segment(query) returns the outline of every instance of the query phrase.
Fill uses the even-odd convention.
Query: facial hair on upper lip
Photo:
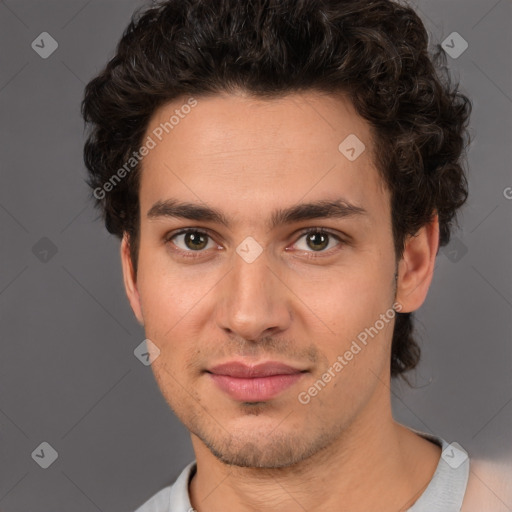
[[[311,344],[302,349],[296,349],[299,345],[290,340],[278,340],[274,337],[268,337],[259,342],[240,340],[223,341],[218,343],[212,351],[194,348],[190,352],[187,365],[192,372],[204,373],[209,368],[220,362],[224,362],[236,360],[242,360],[250,364],[272,361],[281,361],[292,366],[303,368],[311,368],[317,365],[319,361],[325,361],[327,365],[327,358],[321,354],[315,345]],[[220,351],[217,347],[223,347]]]

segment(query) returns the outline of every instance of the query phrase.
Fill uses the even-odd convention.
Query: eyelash
[[[338,246],[345,243],[339,236],[324,228],[306,228],[298,233],[298,237],[296,242],[306,235],[314,233],[315,234],[320,234],[327,235],[339,242]],[[165,244],[172,243],[172,239],[180,235],[191,233],[197,233],[203,235],[205,235],[213,241],[213,237],[209,233],[209,232],[202,229],[194,228],[185,228],[177,232],[170,233],[164,237]],[[173,251],[186,258],[195,258],[202,257],[204,250],[196,251],[185,251],[181,249],[173,249]],[[325,252],[329,253],[332,249],[328,251],[321,251],[317,252],[313,251],[305,251],[308,259],[314,259],[324,257]]]

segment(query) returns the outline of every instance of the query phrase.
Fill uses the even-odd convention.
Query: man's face
[[[389,370],[395,266],[389,196],[373,163],[371,134],[368,125],[355,111],[349,100],[311,93],[290,95],[278,100],[257,100],[242,96],[198,97],[196,107],[180,110],[187,98],[162,107],[153,116],[146,132],[157,144],[142,161],[140,194],[141,222],[136,297],[131,297],[132,306],[145,327],[146,335],[161,351],[152,368],[165,399],[192,434],[194,446],[206,445],[216,457],[232,465],[259,467],[283,467],[301,461],[334,443],[342,433],[355,432],[373,416],[384,411],[389,395]],[[282,363],[302,372],[285,378],[270,377],[248,386],[232,377],[211,377],[214,366],[236,360],[249,366],[270,361]],[[362,210],[346,216],[282,219],[275,212],[322,201],[351,203]],[[220,212],[229,226],[210,218],[198,220],[170,216],[164,202],[188,203]],[[183,114],[172,130],[157,140],[158,127],[170,119],[177,108]],[[367,148],[353,160],[354,138],[339,150],[340,143],[354,134]],[[331,378],[318,383],[329,369]],[[177,234],[187,227],[193,233]],[[235,391],[227,392],[219,382]],[[361,343],[366,328],[366,344]]]

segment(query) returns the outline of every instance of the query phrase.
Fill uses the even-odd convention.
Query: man
[[[467,198],[467,183],[461,163],[471,103],[450,84],[428,52],[425,28],[412,9],[387,0],[250,1],[168,0],[134,16],[109,64],[87,87],[81,111],[92,129],[84,151],[91,188],[110,232],[120,237],[124,285],[134,314],[145,329],[154,375],[168,404],[190,432],[196,459],[183,470],[177,481],[148,500],[138,511],[331,511],[335,512],[460,511],[469,474],[469,459],[463,448],[435,435],[414,431],[394,421],[391,413],[390,380],[416,367],[420,352],[413,335],[412,313],[423,304],[429,288],[439,246],[447,244],[455,214]]]

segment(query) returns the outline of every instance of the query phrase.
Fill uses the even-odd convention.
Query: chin
[[[264,428],[257,427],[249,432],[243,429],[239,430],[237,435],[232,435],[230,438],[224,430],[222,438],[212,436],[196,434],[215,457],[224,464],[241,467],[274,469],[290,467],[307,459],[330,444],[328,439],[322,434],[310,440],[304,439],[304,431],[300,435],[298,430],[291,432],[281,431],[279,434],[274,424],[271,431],[266,433]]]

